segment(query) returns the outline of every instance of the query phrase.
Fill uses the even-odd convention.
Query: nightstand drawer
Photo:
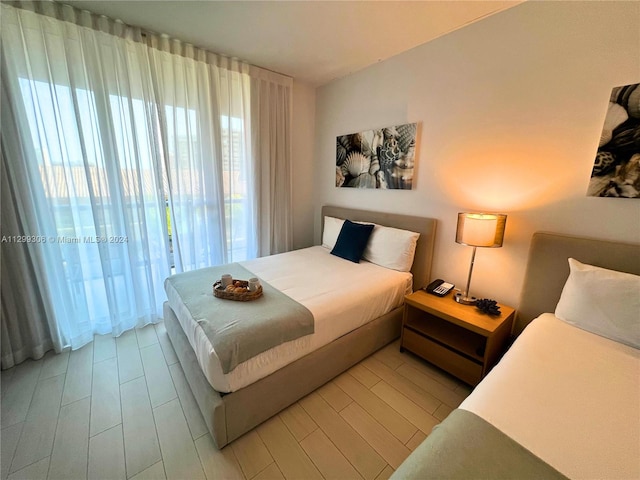
[[[444,369],[469,384],[476,385],[482,377],[482,365],[464,357],[459,354],[407,328],[403,330],[402,347],[418,355],[432,363]]]

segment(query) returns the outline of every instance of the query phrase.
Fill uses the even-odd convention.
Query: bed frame
[[[324,384],[371,354],[399,337],[403,310],[402,306],[345,335],[258,381],[235,392],[226,394],[215,391],[208,382],[201,370],[195,355],[172,309],[165,301],[164,308],[164,321],[166,329],[191,389],[216,446],[221,448]],[[429,282],[435,234],[436,219],[420,217],[358,210],[332,206],[323,206],[320,221],[321,226],[325,215],[357,221],[370,222],[420,233],[411,272],[414,277],[414,289],[424,286]]]

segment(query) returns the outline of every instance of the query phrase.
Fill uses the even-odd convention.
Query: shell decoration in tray
[[[244,280],[233,280],[231,285],[228,285],[226,288],[222,286],[221,281],[216,281],[213,285],[213,293],[215,297],[225,299],[240,301],[247,301],[254,300],[262,296],[263,292],[262,286],[260,284],[255,291],[250,291],[248,287],[249,282]]]

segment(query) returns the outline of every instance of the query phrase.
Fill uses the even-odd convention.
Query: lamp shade
[[[467,213],[459,213],[458,218],[456,236],[456,242],[465,245],[477,247],[502,247],[507,215],[501,214]]]

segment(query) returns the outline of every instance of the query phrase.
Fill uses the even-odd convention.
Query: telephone
[[[423,289],[427,292],[437,296],[443,297],[449,293],[454,287],[454,284],[448,283],[441,279],[437,279],[432,282],[426,287]]]

